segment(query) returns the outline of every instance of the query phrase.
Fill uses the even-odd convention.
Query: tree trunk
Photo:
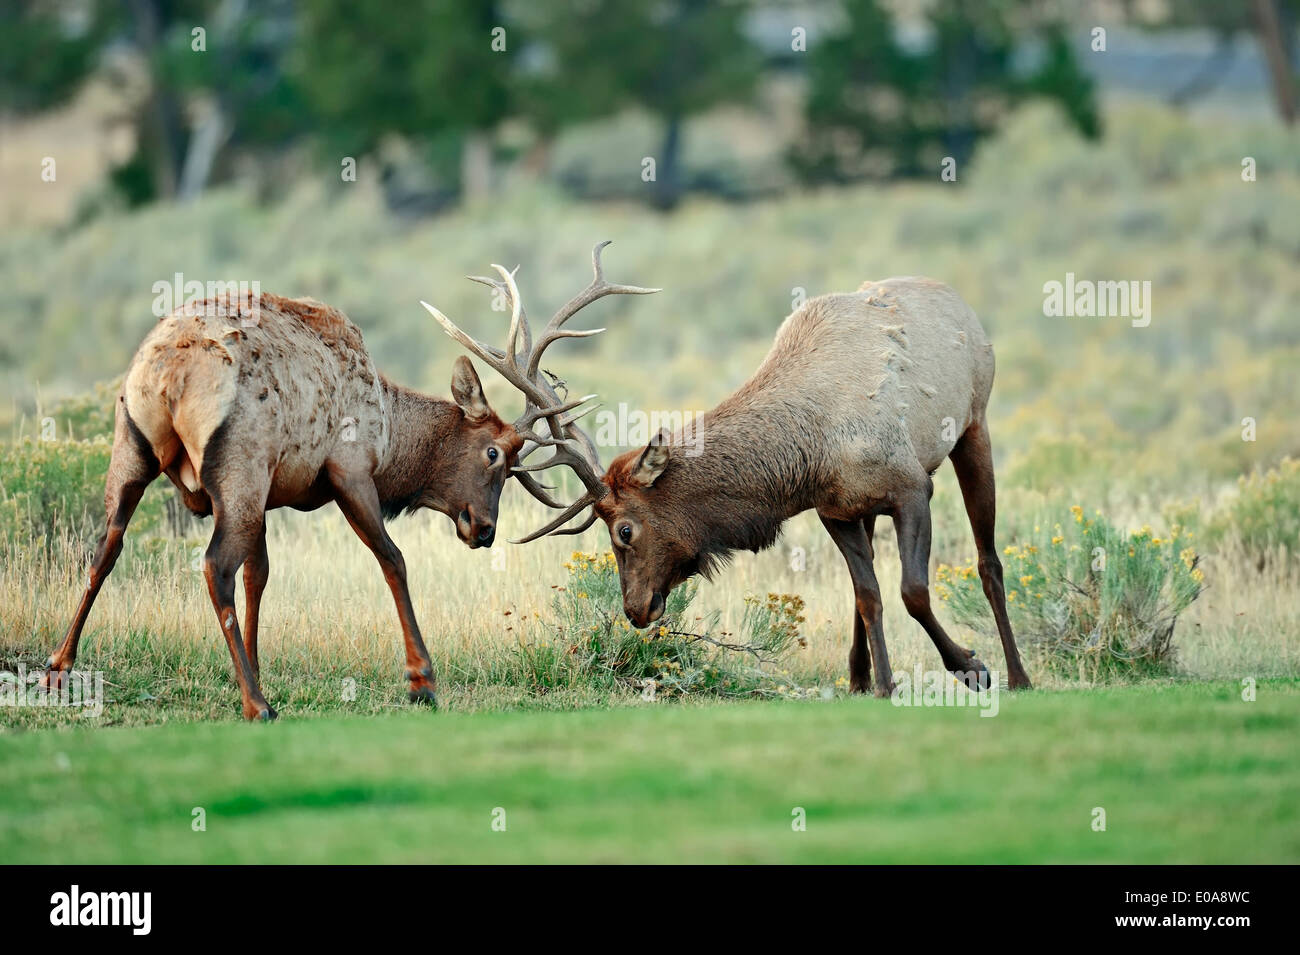
[[[180,201],[189,201],[197,197],[210,182],[216,159],[234,132],[237,109],[221,91],[220,83],[206,111],[190,134],[180,173],[177,196]],[[239,25],[245,16],[246,0],[223,0],[213,19],[212,34],[219,46],[218,61],[221,75],[228,77],[236,67]]]
[[[1295,83],[1285,41],[1283,37],[1275,0],[1255,0],[1254,7],[1260,43],[1268,63],[1278,113],[1286,125],[1293,125],[1296,117],[1296,106]]]
[[[1235,32],[1224,30],[1216,36],[1214,49],[1206,60],[1189,79],[1176,89],[1167,99],[1172,106],[1184,106],[1190,102],[1207,94],[1217,86],[1234,58],[1235,46]]]
[[[493,172],[491,141],[489,134],[481,130],[472,130],[465,134],[461,157],[461,185],[462,195],[469,200],[486,196],[491,193]]]
[[[137,151],[143,155],[149,168],[154,198],[170,198],[175,194],[178,183],[178,172],[181,159],[181,119],[179,107],[170,90],[161,84],[152,67],[163,30],[162,12],[156,0],[131,0],[135,45],[148,65],[151,88],[137,120]]]
[[[166,199],[174,197],[178,186],[178,170],[181,160],[181,128],[180,113],[174,97],[166,90],[156,90],[150,95],[142,121],[138,148],[145,153],[151,173],[152,184],[155,198]]]
[[[666,211],[675,207],[680,200],[682,192],[680,164],[682,119],[680,115],[672,114],[667,117],[664,137],[661,148],[652,198],[653,205],[658,209]]]
[[[206,187],[211,177],[213,167],[218,154],[230,137],[231,127],[218,103],[213,103],[190,137],[177,189],[177,198],[184,202],[196,198]]]

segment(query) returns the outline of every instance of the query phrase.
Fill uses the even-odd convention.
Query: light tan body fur
[[[177,311],[159,321],[143,342],[124,380],[125,407],[166,471],[174,467],[186,490],[201,491],[205,449],[217,428],[228,419],[239,422],[238,446],[231,449],[232,466],[248,469],[252,483],[267,482],[269,507],[310,499],[309,494],[328,458],[344,454],[379,471],[389,457],[391,430],[385,384],[374,367],[357,327],[340,312],[321,303],[263,295],[259,309]]]
[[[864,283],[858,291],[810,299],[783,322],[767,357],[746,384],[676,435],[662,434],[647,447],[618,456],[602,478],[609,492],[595,501],[594,512],[608,523],[620,572],[626,614],[639,627],[662,615],[668,591],[696,573],[708,576],[716,564],[740,549],[757,551],[774,543],[786,518],[814,508],[849,564],[857,611],[850,662],[851,688],[887,694],[893,685],[883,640],[872,536],[877,515],[892,516],[903,566],[903,603],[934,640],[947,669],[974,688],[988,684],[988,671],[970,650],[955,645],[931,612],[928,591],[931,477],[947,456],[954,463],[976,539],[981,577],[1002,638],[1011,688],[1028,687],[1006,614],[1001,565],[993,541],[995,517],[994,480],[986,414],[994,373],[994,355],[977,317],[950,287],[926,278],[897,278]],[[871,657],[876,659],[876,686],[871,685]]]
[[[810,496],[789,503],[839,517],[859,514],[889,497],[901,484],[917,480],[937,469],[969,426],[984,415],[993,380],[994,355],[975,313],[948,286],[925,278],[895,278],[864,285],[858,292],[812,298],[782,323],[769,354],[749,381],[702,419],[697,439],[708,456],[713,442],[744,442],[747,429],[728,429],[727,420],[738,418],[788,423],[793,457],[808,457],[801,483]]]
[[[257,627],[260,599],[269,575],[265,512],[285,505],[308,511],[333,500],[376,556],[394,597],[403,633],[411,701],[434,702],[433,673],[407,587],[404,559],[384,527],[384,518],[423,506],[440,510],[454,521],[458,536],[471,547],[492,546],[500,493],[524,440],[489,408],[472,365],[463,355],[454,364],[451,402],[388,383],[375,369],[357,327],[337,310],[316,301],[261,295],[255,299],[229,296],[191,305],[162,318],[147,335],[127,371],[116,411],[114,446],[105,491],[107,525],[90,570],[87,587],[61,646],[50,659],[45,684],[61,680],[74,662],[81,633],[96,596],[120,553],[124,531],[147,485],[165,472],[193,512],[214,517],[213,533],[203,561],[209,592],[240,683],[244,715],[250,719],[275,717],[258,684]],[[242,634],[234,606],[235,574],[243,567],[246,600]]]

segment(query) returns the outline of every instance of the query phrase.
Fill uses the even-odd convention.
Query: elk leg
[[[119,407],[115,428],[115,438],[105,489],[106,528],[100,538],[88,573],[86,587],[63,641],[47,662],[47,668],[41,679],[41,687],[61,688],[65,675],[74,664],[83,629],[95,600],[104,582],[113,569],[121,551],[126,528],[146,488],[159,475],[159,465],[147,443],[126,414],[124,407]]]
[[[945,668],[972,689],[988,688],[989,672],[971,650],[958,646],[946,633],[932,612],[928,587],[928,566],[931,543],[931,521],[927,494],[915,493],[901,500],[894,513],[894,518],[902,568],[901,591],[903,601],[910,615],[923,626],[938,650]]]
[[[403,632],[406,654],[406,675],[410,684],[408,696],[411,702],[425,703],[436,707],[436,691],[431,660],[420,633],[409,592],[404,558],[384,527],[378,494],[370,477],[352,478],[331,472],[331,482],[335,489],[337,503],[354,531],[372,551],[379,562],[395,602]]]
[[[995,482],[991,448],[986,422],[982,419],[966,430],[950,455],[962,492],[977,548],[979,572],[984,592],[993,612],[1005,656],[1009,689],[1028,689],[1032,685],[1022,663],[1007,613],[1002,565],[995,546],[996,503]]]
[[[260,601],[269,576],[269,560],[266,543],[266,530],[264,518],[261,531],[252,553],[244,563],[243,574],[245,595],[244,646],[255,680],[260,681],[260,669],[258,655],[258,630]]]
[[[874,515],[863,521],[842,521],[821,516],[822,522],[846,560],[854,588],[855,602],[854,640],[849,657],[850,691],[864,693],[871,689],[876,696],[886,697],[892,693],[894,686],[883,634],[882,604],[878,582],[874,573],[872,536],[874,528]],[[875,683],[873,689],[871,671],[872,656],[875,660]]]
[[[264,514],[262,502],[251,503],[245,498],[242,506],[228,506],[222,495],[210,489],[213,502],[215,529],[204,557],[204,570],[210,597],[218,619],[219,626],[227,643],[240,689],[243,714],[246,719],[273,720],[277,714],[265,700],[241,638],[234,602],[236,571],[251,556],[264,529]]]

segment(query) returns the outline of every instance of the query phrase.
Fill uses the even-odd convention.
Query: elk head
[[[597,477],[599,466],[594,457],[568,462],[587,483],[593,478],[599,483],[560,517],[524,540],[550,533],[574,533],[591,525],[598,516],[606,523],[619,572],[626,617],[639,629],[650,625],[663,614],[668,594],[695,574],[709,575],[717,560],[703,516],[715,507],[705,505],[704,489],[695,486],[684,472],[672,467],[667,432],[662,432],[644,448],[629,451],[615,458],[603,476]],[[573,528],[558,529],[560,524],[587,505],[593,509],[586,520]],[[726,501],[717,503],[717,510],[726,511]]]
[[[660,289],[610,284],[604,279],[600,256],[608,241],[596,245],[592,251],[593,281],[555,313],[535,341],[512,271],[494,263],[499,279],[469,275],[470,279],[505,293],[511,305],[511,319],[507,347],[502,350],[471,338],[435,307],[426,302],[420,302],[452,338],[499,373],[525,396],[524,413],[507,429],[519,444],[507,458],[500,475],[513,474],[534,498],[563,512],[548,525],[513,543],[526,543],[551,533],[579,534],[595,521],[595,511],[581,524],[566,529],[563,525],[610,491],[600,476],[599,459],[593,441],[575,422],[593,408],[576,411],[596,396],[591,394],[575,400],[563,400],[557,392],[557,380],[539,366],[546,348],[562,338],[589,338],[605,329],[573,330],[562,327],[575,313],[596,300],[611,294],[651,294]],[[552,498],[548,492],[554,489],[536,482],[531,473],[563,464],[571,467],[583,482],[587,492],[576,502],[566,507]],[[538,464],[526,465],[523,460],[540,447],[552,448],[551,456]],[[465,407],[453,379],[453,393],[464,411]],[[478,398],[490,419],[494,418],[478,390]]]
[[[450,461],[451,473],[439,473],[440,499],[445,502],[442,508],[454,522],[458,537],[471,548],[490,547],[494,540],[501,492],[524,444],[514,427],[505,423],[488,404],[476,371],[468,358],[459,355],[454,365],[450,391],[462,415],[448,444],[460,450]]]
[[[638,629],[649,625],[662,615],[670,591],[696,574],[707,571],[708,563],[700,554],[698,514],[678,513],[675,503],[682,495],[673,493],[671,478],[664,477],[671,459],[666,434],[662,432],[644,448],[627,452],[613,460],[603,480],[610,492],[594,504],[594,512],[607,523],[620,575],[626,616]],[[694,496],[687,492],[685,500]]]
[[[692,543],[691,522],[687,513],[675,519],[655,486],[668,464],[669,451],[663,434],[644,449],[619,456],[604,475],[593,440],[575,422],[587,412],[572,413],[595,395],[563,403],[538,363],[545,349],[560,338],[587,337],[605,330],[573,331],[562,327],[579,309],[608,294],[647,294],[659,290],[611,284],[604,280],[601,257],[606,241],[592,249],[593,281],[552,317],[535,344],[511,270],[494,266],[502,279],[474,278],[507,294],[512,306],[510,345],[504,352],[473,340],[429,304],[423,303],[450,335],[508,379],[526,396],[525,414],[514,424],[524,443],[512,472],[535,497],[561,512],[553,521],[513,543],[526,543],[551,534],[561,535],[582,533],[600,516],[608,524],[620,575],[626,615],[638,627],[645,627],[662,615],[668,592],[687,578],[708,569],[709,559]],[[577,501],[565,506],[553,500],[531,474],[564,464],[575,472],[587,490]],[[553,449],[549,458],[534,464],[522,463],[529,454],[543,446]],[[589,507],[592,511],[576,525],[565,526]]]

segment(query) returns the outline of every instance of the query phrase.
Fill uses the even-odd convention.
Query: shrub
[[[0,546],[47,549],[64,536],[92,546],[104,529],[104,490],[111,453],[111,442],[103,436],[89,440],[34,441],[28,437],[9,444],[0,443]],[[184,522],[169,515],[179,507],[175,497],[163,490],[146,492],[131,522],[132,537],[189,529],[188,511]]]
[[[574,552],[565,566],[569,574],[565,584],[556,586],[553,603],[555,640],[522,644],[521,649],[542,683],[579,679],[601,685],[630,687],[677,698],[689,695],[742,696],[761,694],[801,695],[779,668],[780,661],[791,648],[807,646],[801,635],[803,600],[797,595],[768,594],[765,598],[747,596],[739,635],[720,629],[716,615],[689,617],[689,610],[698,588],[693,580],[669,593],[662,617],[645,630],[635,630],[623,615],[621,586],[614,555]]]
[[[110,442],[101,438],[89,441],[35,441],[28,439],[0,446],[0,539],[43,547],[62,534],[92,538],[102,530],[104,482],[111,452]]]
[[[1261,571],[1270,557],[1286,561],[1300,556],[1300,459],[1285,458],[1274,468],[1262,473],[1256,472],[1238,479],[1239,493],[1207,523],[1206,534],[1208,539],[1216,544],[1237,539]]]
[[[111,440],[114,429],[114,406],[122,385],[122,375],[115,379],[98,383],[90,391],[59,400],[49,408],[38,410],[38,416],[52,418],[55,424],[55,437],[83,440],[105,435]]]
[[[1018,636],[1044,667],[1065,676],[1094,681],[1158,674],[1169,670],[1174,660],[1173,632],[1179,614],[1195,600],[1203,586],[1203,574],[1188,535],[1175,525],[1168,536],[1156,536],[1148,526],[1130,533],[1113,526],[1099,515],[1087,519],[1081,507],[1071,507],[1072,518],[1046,532],[1040,523],[1026,542],[1006,547],[1004,571],[1009,617]],[[956,621],[976,629],[990,628],[992,617],[975,567],[942,565],[937,569],[937,594],[951,606]]]

